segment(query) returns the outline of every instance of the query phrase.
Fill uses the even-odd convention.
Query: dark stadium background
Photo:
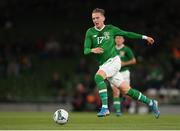
[[[176,0],[120,0],[53,0],[1,0],[0,3],[0,111],[53,111],[58,108],[64,108],[68,110],[83,111],[97,111],[99,108],[99,102],[95,85],[93,80],[94,74],[97,68],[97,64],[92,57],[83,55],[83,42],[86,30],[93,25],[91,21],[91,11],[97,7],[106,9],[106,24],[114,24],[122,29],[152,36],[155,40],[155,44],[151,46],[146,45],[146,42],[142,40],[132,40],[126,39],[126,44],[133,49],[138,62],[131,70],[132,81],[132,86],[150,96],[159,100],[162,113],[168,113],[169,109],[174,113],[179,112],[180,100],[180,9],[180,1]],[[135,112],[140,113],[147,112],[143,105],[135,103],[131,111],[135,110]],[[124,102],[126,111],[131,103],[131,99]],[[111,90],[109,87],[110,104],[111,106]]]

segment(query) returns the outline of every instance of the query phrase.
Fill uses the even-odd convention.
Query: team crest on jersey
[[[125,53],[124,51],[120,51],[119,53],[120,57],[122,57],[126,54]]]
[[[108,32],[104,32],[103,34],[105,38],[105,39],[109,39],[110,37],[110,33]]]

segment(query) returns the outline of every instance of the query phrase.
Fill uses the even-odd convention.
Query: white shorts
[[[130,86],[130,71],[128,70],[124,70],[126,71],[122,71],[120,72],[123,77],[123,78]]]
[[[130,85],[130,71],[128,70],[127,70],[120,72],[120,73],[124,80],[125,81]],[[110,84],[112,88],[114,85]]]
[[[119,57],[120,56],[116,56],[113,58],[111,58],[107,60],[104,64],[99,67],[100,70],[102,70],[106,73],[107,79],[110,83],[110,84],[114,85],[118,87],[120,86],[123,81],[124,83],[124,80],[122,76],[119,71],[121,67],[121,61]]]

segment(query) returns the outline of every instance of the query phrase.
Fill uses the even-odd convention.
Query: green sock
[[[106,84],[102,76],[98,75],[95,75],[95,80],[99,93],[100,98],[102,103],[102,107],[107,108],[108,108],[108,101],[107,88]]]
[[[128,92],[127,95],[128,95],[132,98],[136,100],[138,100],[148,105],[151,105],[152,101],[152,100],[144,95],[140,92],[136,90],[131,88]]]
[[[115,112],[121,112],[121,107],[122,97],[113,97],[113,106],[115,110]]]

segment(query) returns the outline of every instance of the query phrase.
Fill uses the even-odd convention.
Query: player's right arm
[[[88,29],[85,36],[84,47],[84,54],[86,55],[91,53],[91,48],[92,42],[90,36],[89,31]]]
[[[103,48],[98,47],[94,48],[91,48],[92,44],[92,42],[89,31],[86,32],[86,33],[84,45],[84,54],[86,55],[91,53],[100,54],[104,52]]]

